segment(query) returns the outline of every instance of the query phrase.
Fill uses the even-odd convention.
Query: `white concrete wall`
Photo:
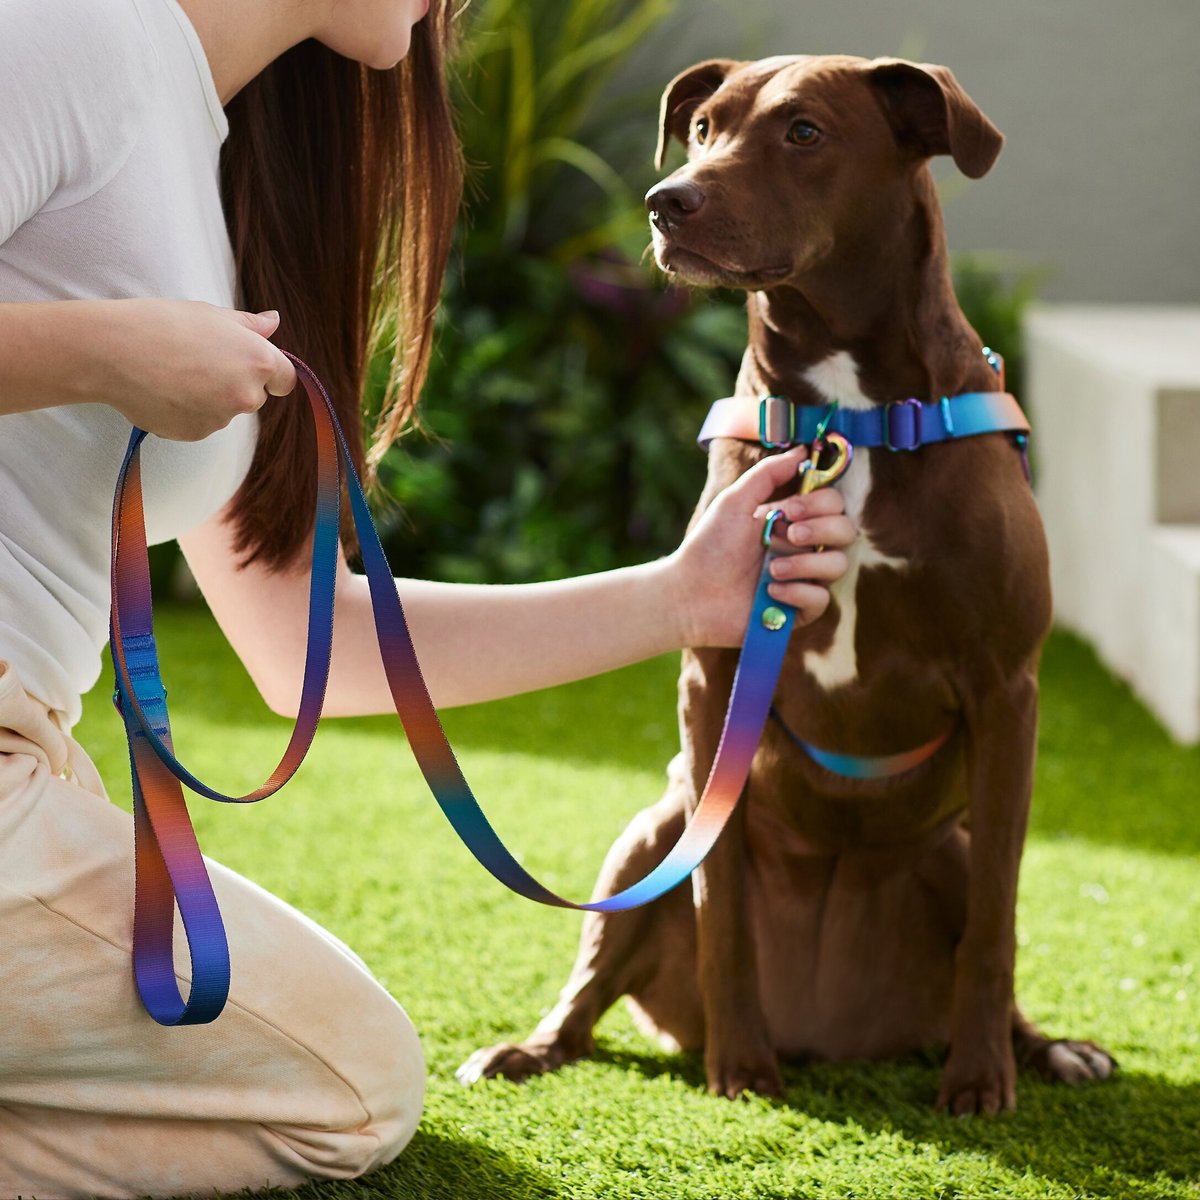
[[[1050,300],[1181,302],[1200,300],[1200,0],[917,0],[682,0],[678,14],[641,47],[622,85],[660,88],[676,71],[706,57],[757,57],[777,53],[849,53],[868,57],[891,55],[946,64],[1009,141],[990,175],[971,183],[950,169],[940,170],[951,248],[1002,250],[1054,269],[1041,294]]]
[[[1028,365],[1026,404],[1033,425],[1038,468],[1037,495],[1049,538],[1056,621],[1088,638],[1111,668],[1120,674],[1177,739],[1193,743],[1200,735],[1200,307],[1156,308],[1064,306],[1034,310],[1027,319]]]

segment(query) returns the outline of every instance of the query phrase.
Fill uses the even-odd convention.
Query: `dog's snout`
[[[685,180],[664,180],[649,191],[645,198],[646,207],[654,221],[669,224],[680,223],[700,209],[705,201],[705,193],[695,182]]]

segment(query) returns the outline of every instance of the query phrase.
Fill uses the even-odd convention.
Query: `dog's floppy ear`
[[[730,72],[741,64],[733,60],[715,59],[697,64],[676,76],[667,86],[662,95],[660,110],[660,130],[654,165],[661,171],[671,135],[685,143],[693,111],[702,101],[713,94],[721,85]]]
[[[866,65],[868,76],[900,143],[923,155],[950,154],[961,171],[970,178],[980,178],[992,167],[1005,139],[961,87],[950,70],[943,66],[913,63],[898,59],[880,58]]]

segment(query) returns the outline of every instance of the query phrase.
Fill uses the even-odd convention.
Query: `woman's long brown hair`
[[[240,307],[248,312],[277,309],[281,320],[273,341],[308,363],[330,392],[355,465],[370,496],[376,483],[378,462],[413,414],[430,356],[435,315],[461,194],[461,153],[448,97],[445,73],[451,35],[450,0],[433,0],[428,15],[414,27],[409,53],[394,70],[368,69],[309,38],[284,53],[233,97],[226,109],[230,128],[220,159],[222,197],[236,265]],[[257,560],[275,571],[306,561],[312,531],[316,468],[313,422],[306,393],[299,385],[290,397],[269,398],[260,410],[259,440],[247,478],[233,500],[232,515],[240,566]],[[389,354],[387,381],[369,452],[364,452],[362,402],[368,367],[378,350]],[[352,523],[343,503],[342,542],[349,558],[358,552]]]

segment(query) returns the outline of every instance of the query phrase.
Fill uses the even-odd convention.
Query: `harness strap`
[[[771,715],[792,741],[801,748],[819,765],[831,772],[845,777],[870,780],[892,777],[914,769],[931,759],[946,743],[954,732],[952,727],[930,741],[911,750],[884,756],[860,756],[835,753],[818,748],[800,738],[783,719],[776,706],[772,705]]]
[[[391,573],[332,404],[322,384],[308,366],[286,350],[308,395],[317,428],[318,480],[305,671],[297,720],[285,754],[267,782],[244,796],[229,796],[206,786],[175,759],[155,642],[141,490],[139,447],[147,432],[134,428],[119,475],[113,507],[110,642],[116,685],[113,699],[129,738],[135,812],[135,883],[134,968],[139,993],[149,1014],[162,1025],[200,1024],[216,1019],[226,1002],[230,979],[229,953],[222,919],[184,803],[181,781],[208,798],[227,803],[252,803],[276,792],[295,773],[315,734],[328,678],[333,622],[341,459],[369,585],[380,650],[396,709],[422,773],[444,813],[477,860],[509,889],[546,905],[611,913],[645,904],[681,883],[708,854],[739,800],[766,720],[794,620],[794,609],[768,596],[770,552],[765,559],[732,688],[726,721],[704,793],[678,842],[644,878],[612,897],[587,903],[569,902],[537,882],[509,853],[481,811],[459,767],[426,689]],[[185,1002],[176,982],[172,941],[174,906],[179,905],[192,964],[192,987]]]
[[[930,444],[992,432],[1008,432],[1027,437],[1031,426],[1014,396],[1006,392],[976,392],[947,397],[931,404],[908,398],[862,410],[837,407],[826,428],[843,435],[853,446],[882,447],[895,451],[911,451]],[[697,440],[705,450],[717,436],[760,442],[771,449],[811,442],[828,411],[828,405],[799,405],[780,395],[760,398],[734,397],[717,400],[710,409]]]

